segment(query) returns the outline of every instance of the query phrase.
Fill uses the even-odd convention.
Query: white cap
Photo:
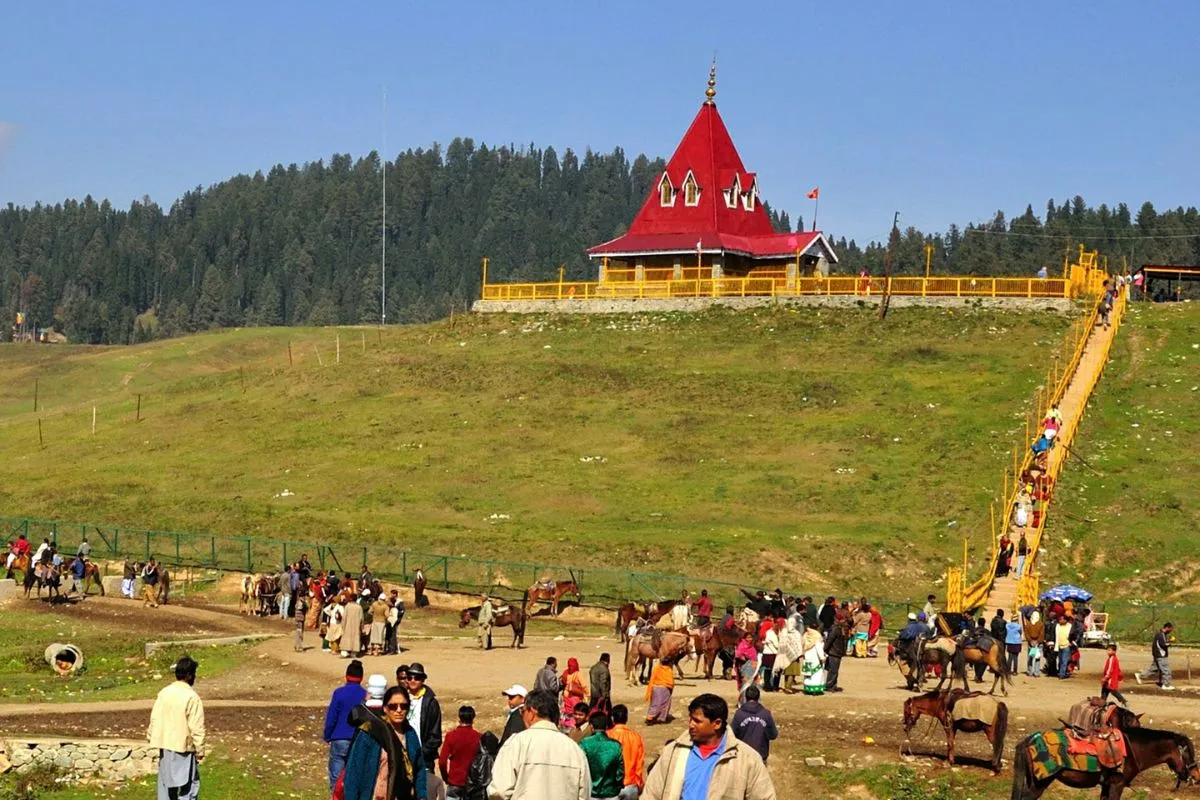
[[[385,675],[377,674],[371,674],[366,683],[367,697],[364,704],[372,708],[376,708],[380,707],[388,686],[388,681]]]
[[[515,683],[514,685],[503,691],[502,695],[510,697],[516,697],[518,696],[523,697],[528,695],[528,690],[523,686]]]
[[[912,621],[916,621],[917,620],[917,616],[915,612],[910,612],[908,615],[908,620]]]

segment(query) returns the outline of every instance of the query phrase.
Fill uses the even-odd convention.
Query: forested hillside
[[[76,342],[125,343],[218,327],[248,325],[344,324],[379,321],[382,180],[377,153],[355,161],[349,155],[237,177],[187,193],[166,210],[148,199],[121,210],[89,197],[56,205],[0,209],[0,308],[5,338],[18,310],[32,327],[56,327]],[[559,155],[552,149],[476,146],[471,139],[455,139],[448,147],[404,152],[388,167],[387,308],[389,322],[425,321],[465,306],[479,294],[481,256],[489,256],[494,280],[552,280],[560,264],[576,280],[594,275],[584,249],[624,232],[664,163],[641,155],[630,161],[623,151]],[[1194,208],[1158,213],[1146,202],[1134,216],[1126,206],[1090,208],[1079,196],[1059,206],[1051,200],[1042,219],[1029,208],[1011,223],[999,211],[992,222],[931,235],[911,228],[899,236],[897,272],[923,270],[925,242],[935,244],[934,271],[962,274],[1030,274],[1042,265],[1057,266],[1070,243],[1077,242],[1140,262],[1181,263],[1200,259],[1200,216]],[[885,246],[848,242],[833,232],[845,272],[882,269]],[[787,214],[770,212],[779,230],[792,227]]]

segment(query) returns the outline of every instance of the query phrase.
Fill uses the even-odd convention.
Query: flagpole
[[[819,189],[817,195],[814,199],[814,211],[812,225],[812,230],[814,233],[817,229],[817,216],[819,208]]]

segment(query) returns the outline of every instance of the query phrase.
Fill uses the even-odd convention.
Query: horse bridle
[[[1191,774],[1198,769],[1194,754],[1189,758],[1185,750],[1192,751],[1191,746],[1185,747],[1185,743],[1176,741],[1177,751],[1180,757],[1180,762],[1184,765],[1181,772],[1177,773],[1177,779],[1176,790],[1186,781],[1191,786],[1194,782]]]

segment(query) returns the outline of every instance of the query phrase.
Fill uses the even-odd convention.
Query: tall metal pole
[[[381,236],[381,326],[386,326],[386,253],[387,231],[387,184],[386,180],[387,162],[386,138],[387,124],[387,96],[386,87],[382,89],[383,121],[383,127],[381,157],[382,165],[382,213]]]
[[[879,319],[885,319],[890,303],[890,285],[893,263],[894,250],[899,238],[898,223],[900,212],[896,210],[894,214],[893,225],[889,237],[889,245],[885,259],[885,275],[883,295],[879,307]]]

